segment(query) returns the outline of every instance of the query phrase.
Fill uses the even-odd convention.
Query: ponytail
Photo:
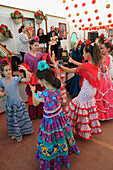
[[[22,25],[19,29],[18,32],[21,33],[23,28],[26,26]]]
[[[44,79],[54,87],[58,89],[61,87],[61,82],[57,77],[56,79],[54,71],[50,68],[48,69],[44,69],[43,71],[37,70],[36,75],[37,78],[41,80]]]

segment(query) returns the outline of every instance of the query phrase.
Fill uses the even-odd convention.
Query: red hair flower
[[[80,40],[78,44],[81,45],[82,45],[82,41]]]
[[[91,45],[91,41],[89,40],[88,40],[85,42],[85,46],[89,45],[90,43]]]
[[[100,39],[103,39],[104,38],[104,34],[103,33],[100,35]]]

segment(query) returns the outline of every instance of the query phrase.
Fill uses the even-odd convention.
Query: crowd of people
[[[113,45],[103,34],[92,43],[88,39],[84,44],[79,38],[72,50],[72,57],[69,57],[69,63],[72,63],[71,68],[59,64],[55,57],[58,55],[58,50],[56,53],[56,44],[52,45],[55,40],[56,42],[54,26],[52,26],[49,34],[52,40],[47,44],[48,51],[47,55],[38,51],[39,47],[39,37],[45,34],[41,28],[37,32],[37,36],[32,39],[28,39],[26,35],[26,29],[23,25],[19,31],[20,35],[20,52],[22,55],[22,63],[19,68],[19,70],[24,70],[25,77],[12,77],[10,64],[8,59],[4,61],[1,61],[1,72],[2,76],[0,80],[0,86],[2,89],[0,92],[0,96],[3,96],[8,93],[6,105],[6,121],[8,130],[8,134],[12,139],[16,139],[19,143],[22,139],[23,135],[25,135],[33,133],[32,119],[36,119],[36,117],[42,117],[42,122],[38,132],[38,136],[36,158],[39,162],[40,170],[50,170],[51,168],[60,170],[63,164],[68,168],[70,168],[69,155],[74,154],[79,155],[80,151],[75,142],[74,135],[76,134],[81,138],[85,140],[90,140],[93,135],[102,133],[101,126],[101,121],[113,119],[113,88],[112,81],[113,59],[112,55]],[[28,113],[25,104],[21,98],[19,93],[18,86],[20,82],[26,83],[26,93],[28,96]],[[63,112],[62,106],[62,102],[67,103],[67,94],[66,89],[73,97],[71,101],[66,106]],[[74,73],[74,76],[69,80],[64,83],[64,78],[63,71],[70,73]]]

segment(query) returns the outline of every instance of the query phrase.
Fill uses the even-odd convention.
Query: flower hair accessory
[[[108,43],[109,41],[108,37],[104,42],[104,43]]]
[[[80,40],[78,44],[81,45],[82,45],[82,41]]]
[[[3,66],[4,65],[10,62],[10,59],[9,52],[6,57],[0,50],[0,62]]]
[[[90,42],[92,41],[88,40],[85,42],[85,46],[90,45],[92,43]]]
[[[103,39],[104,38],[104,34],[103,33],[100,35],[100,39]]]
[[[49,69],[50,68],[48,64],[47,65],[46,60],[41,60],[43,61],[39,61],[38,66],[38,70],[42,71],[46,69]]]
[[[40,37],[36,36],[34,38],[35,41],[39,42],[39,38]]]

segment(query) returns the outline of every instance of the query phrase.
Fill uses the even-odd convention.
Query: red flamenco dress
[[[90,139],[92,136],[92,134],[97,134],[102,133],[101,129],[100,128],[100,123],[98,120],[98,114],[96,109],[95,100],[94,95],[95,97],[97,86],[99,86],[99,81],[97,77],[98,71],[98,66],[93,65],[89,63],[85,63],[77,68],[76,73],[79,72],[80,77],[81,75],[81,80],[80,84],[81,86],[81,90],[77,97],[71,100],[67,107],[64,108],[64,110],[68,119],[68,121],[72,129],[73,134],[76,134],[76,132],[79,136],[80,137],[86,140],[90,140]]]
[[[97,92],[95,97],[96,99],[97,110],[98,112],[99,120],[101,120],[101,121],[113,119],[113,86],[111,80],[110,74],[109,73],[110,63],[110,59],[109,55],[107,59],[104,63],[104,64],[106,67],[106,68],[105,72],[102,71],[102,67],[99,68],[99,71],[98,76],[101,83],[100,88],[97,89]]]

